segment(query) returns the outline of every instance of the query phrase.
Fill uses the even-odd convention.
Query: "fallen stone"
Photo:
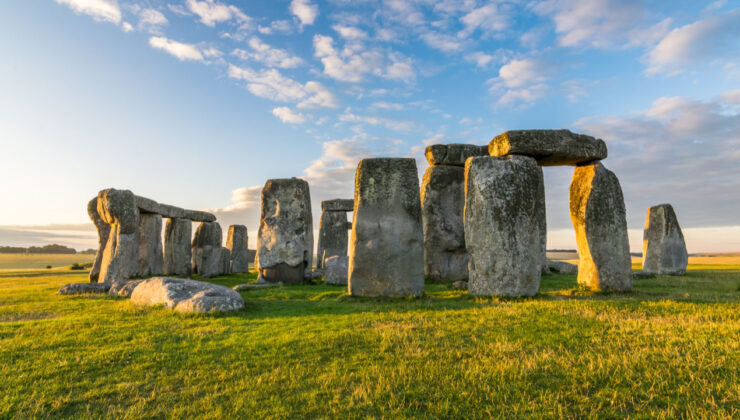
[[[129,281],[113,283],[108,293],[111,295],[122,297],[129,298],[133,292],[133,290],[144,280],[131,280]]]
[[[510,156],[506,157],[475,157],[467,161],[465,169],[466,186],[464,223],[466,247],[470,255],[468,292],[473,295],[516,296],[532,296],[538,293],[542,269],[541,250],[537,212],[539,169],[535,160],[525,156]]]
[[[248,247],[248,234],[246,226],[240,225],[230,225],[228,231],[226,245],[230,253],[230,273],[247,273],[249,270],[249,263],[250,263]]]
[[[166,204],[162,204],[147,198],[139,196],[135,196],[136,204],[142,213],[149,213],[158,214],[166,218],[181,218],[188,219],[192,221],[213,222],[216,220],[216,216],[210,213],[199,211],[184,209]]]
[[[325,284],[336,285],[347,285],[348,281],[348,267],[349,257],[346,255],[335,255],[325,259],[325,271],[324,280]]]
[[[92,294],[107,293],[111,286],[111,283],[70,283],[63,286],[58,290],[57,294],[62,295]]]
[[[535,158],[540,166],[571,165],[605,159],[607,155],[607,148],[604,141],[590,136],[573,133],[568,130],[515,130],[505,132],[493,138],[489,144],[489,155],[494,156],[523,155]]]
[[[164,273],[167,274],[186,277],[190,276],[192,272],[191,259],[191,241],[192,223],[189,219],[177,218],[173,219],[171,218],[167,220],[165,227],[164,254]]]
[[[355,212],[350,247],[348,274],[349,294],[357,296],[421,296],[424,292],[424,273],[423,242],[418,174],[415,160],[410,158],[376,158],[361,160],[357,169],[355,183]]]
[[[468,262],[469,258],[465,245],[465,238],[463,222],[463,213],[465,202],[464,167],[440,165],[428,167],[424,175],[421,186],[422,221],[424,244],[424,275],[434,281],[449,281],[466,280],[468,276]]]
[[[99,278],[103,283],[111,283],[126,280],[138,274],[139,233],[139,212],[135,202],[135,197],[132,192],[128,190],[107,189],[99,192],[97,200],[97,211],[103,221],[111,226],[111,231],[102,256]]]
[[[313,232],[310,193],[308,183],[303,179],[291,178],[268,180],[263,188],[261,198],[261,214],[257,240],[257,254],[255,261],[260,274],[266,281],[273,282],[282,281],[287,284],[296,283],[311,278],[313,255]]]
[[[468,290],[468,282],[463,280],[459,280],[452,283],[452,289],[457,290]]]
[[[235,291],[226,287],[209,283],[179,278],[155,277],[143,281],[134,289],[131,295],[131,303],[148,306],[163,305],[178,312],[199,313],[218,313],[239,310],[244,308],[244,302],[241,296]]]
[[[579,256],[578,283],[592,290],[615,291],[628,291],[632,289],[631,270],[631,262],[627,232],[626,213],[622,191],[617,177],[600,163],[594,163],[576,167],[570,188],[570,216],[575,229]]]
[[[547,263],[547,267],[551,272],[559,274],[564,274],[573,275],[578,274],[578,266],[574,264],[569,263],[562,261],[558,261],[549,260]]]
[[[157,214],[141,214],[139,222],[139,239],[138,262],[138,275],[143,276],[158,275],[164,273],[164,268],[162,238],[162,216]]]
[[[233,291],[234,290],[238,292],[245,291],[257,290],[269,288],[282,287],[284,283],[280,282],[277,283],[269,283],[247,284],[240,284],[233,287]]]
[[[220,225],[215,222],[201,222],[197,229],[193,238],[192,247],[192,261],[191,261],[193,273],[206,278],[215,276],[221,273],[222,263],[222,233]]]
[[[106,246],[110,236],[111,226],[103,220],[98,213],[97,206],[98,206],[97,196],[88,202],[88,215],[96,228],[98,235],[98,247],[93,265],[89,274],[90,283],[97,283],[99,278],[102,261]]]
[[[324,275],[324,270],[322,269],[314,269],[316,270],[312,270],[311,276],[311,280],[320,280]]]
[[[353,211],[354,201],[353,199],[333,199],[331,200],[326,200],[321,202],[322,211],[329,212],[348,212]]]
[[[425,151],[425,156],[428,162],[432,166],[439,165],[464,166],[467,158],[477,156],[483,156],[487,155],[487,149],[485,153],[481,146],[469,144],[435,144],[427,147]]]
[[[348,245],[347,222],[347,213],[343,211],[323,211],[320,219],[317,249],[317,256],[318,260],[316,266],[322,268],[325,259],[335,255],[347,255]]]
[[[643,271],[648,273],[672,275],[685,275],[688,262],[688,255],[685,241],[674,210],[670,204],[662,204],[648,208],[648,210],[643,239]]]

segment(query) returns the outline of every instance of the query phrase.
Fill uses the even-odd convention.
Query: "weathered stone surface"
[[[189,219],[171,218],[167,220],[165,228],[164,259],[164,273],[167,274],[187,277],[191,275],[192,271],[191,260],[191,241],[192,223]]]
[[[219,274],[230,274],[231,258],[230,250],[225,247],[220,247],[220,263]]]
[[[421,296],[424,292],[423,238],[422,233],[418,175],[415,160],[408,158],[376,158],[362,160],[357,167],[355,183],[354,218],[350,244],[348,288],[351,295],[360,296]]]
[[[662,204],[648,208],[643,240],[643,271],[647,273],[674,275],[685,275],[688,262],[688,255],[685,241],[674,210],[670,204]]]
[[[98,247],[93,265],[89,274],[90,283],[97,283],[98,281],[104,253],[109,237],[111,229],[111,226],[103,220],[98,213],[97,206],[97,196],[89,201],[87,209],[90,218],[96,228],[98,235]]]
[[[215,222],[201,222],[197,229],[193,238],[192,247],[192,271],[203,277],[212,277],[221,273],[222,255],[222,233],[220,225]]]
[[[270,282],[296,283],[311,277],[313,254],[313,231],[310,195],[308,183],[301,179],[269,179],[262,190],[260,226],[258,230],[256,264],[262,278]],[[304,273],[301,277],[296,277],[296,272]]]
[[[137,275],[138,271],[139,229],[139,211],[136,206],[134,194],[128,190],[107,189],[99,192],[97,200],[97,211],[102,220],[111,226],[111,231],[102,257],[99,280],[105,283],[112,283],[117,281],[126,280]]]
[[[107,293],[111,286],[111,283],[70,283],[63,286],[58,290],[57,294],[62,295],[92,294],[103,293]]]
[[[427,147],[425,151],[425,156],[428,162],[431,166],[440,165],[464,166],[467,158],[477,156],[483,156],[487,155],[487,150],[482,149],[481,146],[469,144],[435,144]]]
[[[282,287],[284,283],[280,282],[277,283],[269,283],[247,284],[240,284],[233,287],[233,291],[234,290],[238,292],[245,291],[258,290],[267,288]]]
[[[112,284],[109,290],[109,294],[112,295],[121,297],[130,298],[133,291],[143,280],[128,280],[130,281],[118,282]]]
[[[136,287],[131,295],[131,300],[134,304],[152,306],[161,305],[179,312],[202,313],[216,313],[233,311],[244,308],[244,301],[236,291],[226,287],[203,282],[179,278],[155,277],[143,281]]]
[[[466,247],[470,255],[468,288],[471,295],[519,296],[533,296],[538,292],[542,270],[540,232],[537,217],[537,200],[539,177],[539,170],[533,158],[522,156],[503,157],[476,157],[467,161],[465,169],[465,204],[464,223]]]
[[[139,241],[138,264],[138,275],[143,276],[158,275],[164,273],[164,268],[162,238],[162,216],[157,214],[141,214],[139,224]]]
[[[572,275],[574,274],[578,274],[578,265],[572,264],[562,261],[558,261],[548,260],[547,263],[547,267],[549,271],[559,274],[568,274]]]
[[[459,280],[452,283],[452,289],[457,290],[468,290],[468,282],[463,280]]]
[[[136,204],[142,213],[148,213],[159,214],[166,218],[184,218],[193,221],[212,222],[216,220],[216,218],[213,214],[201,211],[189,210],[165,204],[162,204],[147,198],[139,196],[135,196]]]
[[[548,267],[547,252],[547,230],[546,207],[546,200],[544,178],[542,168],[540,167],[538,172],[538,185],[536,206],[537,218],[539,232],[541,251],[541,264],[542,274],[548,274],[550,270]]]
[[[326,200],[321,202],[321,207],[323,211],[349,212],[353,210],[354,203],[354,199],[334,199],[332,200]]]
[[[489,144],[489,155],[494,156],[521,155],[534,157],[540,166],[571,165],[603,159],[607,158],[607,148],[604,141],[590,136],[573,133],[568,130],[516,130],[505,132],[493,138]]]
[[[465,203],[464,167],[441,165],[428,167],[422,180],[421,189],[422,220],[424,243],[424,272],[426,277],[436,281],[447,281],[468,280],[468,255],[465,245],[465,238],[463,222],[463,214]]]
[[[317,256],[318,260],[316,266],[319,268],[323,267],[323,263],[325,259],[335,255],[347,255],[348,246],[347,221],[347,213],[343,211],[323,211],[320,219],[317,249]]]
[[[325,259],[325,269],[324,280],[325,284],[338,285],[347,285],[348,281],[348,263],[349,259],[347,255],[333,255]]]
[[[248,234],[246,226],[240,225],[230,225],[228,231],[226,245],[230,253],[230,273],[246,273],[249,271],[249,267]]]
[[[578,283],[593,290],[629,291],[632,287],[631,273],[631,262],[627,232],[626,213],[622,191],[617,177],[600,163],[595,163],[576,167],[570,188],[570,216],[575,229],[579,256]]]

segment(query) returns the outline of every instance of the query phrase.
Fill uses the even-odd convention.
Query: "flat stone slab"
[[[193,280],[165,277],[154,277],[143,281],[136,287],[131,295],[131,300],[134,304],[150,306],[163,305],[178,312],[191,313],[220,313],[244,309],[244,301],[237,292],[227,287]]]
[[[233,287],[233,290],[238,292],[243,291],[247,291],[265,289],[269,288],[282,287],[284,283],[279,282],[277,283],[268,283],[246,284],[240,284]]]
[[[489,144],[488,151],[491,156],[523,155],[535,158],[539,166],[576,165],[582,163],[601,160],[607,157],[607,148],[604,141],[587,135],[573,133],[568,130],[512,130],[503,133],[493,138]]]
[[[547,267],[551,272],[559,274],[578,274],[578,266],[574,264],[569,263],[562,261],[557,261],[547,260]]]
[[[470,157],[487,155],[487,147],[483,146],[468,144],[437,144],[428,146],[425,150],[425,156],[429,164],[433,166],[437,165],[464,166],[466,160]]]
[[[63,286],[58,290],[57,294],[62,295],[94,294],[100,294],[107,293],[112,285],[108,283],[70,283]]]
[[[196,210],[189,210],[165,204],[159,203],[151,199],[139,196],[135,196],[136,204],[140,211],[146,213],[152,213],[159,214],[166,218],[180,218],[189,219],[193,221],[212,222],[216,220],[216,216],[210,213]]]
[[[353,211],[354,201],[353,199],[334,199],[332,200],[326,200],[321,202],[322,211],[327,211],[348,212]]]

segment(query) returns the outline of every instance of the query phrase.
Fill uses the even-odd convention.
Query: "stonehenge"
[[[670,204],[659,204],[648,209],[643,238],[643,272],[653,274],[682,275],[686,273],[688,261],[688,255],[685,241],[674,210]]]
[[[139,214],[134,195],[131,191],[125,190],[107,189],[99,192],[97,200],[97,211],[102,220],[111,226],[108,240],[102,251],[102,257],[99,278],[104,283],[113,283],[126,280],[137,275],[139,270],[138,264],[139,242]]]
[[[191,256],[192,260],[191,264],[193,273],[198,274],[202,277],[212,277],[222,273],[222,233],[220,225],[215,222],[201,222],[197,229],[193,238]]]
[[[349,254],[348,279],[348,289],[350,296],[421,296],[424,292],[424,275],[423,242],[418,174],[415,160],[410,158],[374,158],[361,160],[356,171],[355,186],[354,213]]]
[[[604,141],[590,136],[572,133],[568,130],[515,130],[505,132],[493,138],[489,144],[489,155],[494,156],[521,155],[534,157],[540,166],[550,166],[573,165],[601,160],[607,158],[607,148]]]
[[[468,287],[469,293],[474,295],[519,296],[532,296],[538,293],[542,268],[540,229],[538,221],[538,209],[540,170],[534,158],[516,155],[501,157],[475,157],[468,159],[465,168],[465,199],[464,222],[465,241],[470,258]]]
[[[103,254],[109,237],[111,228],[109,224],[103,221],[97,210],[98,201],[97,196],[89,201],[87,209],[88,210],[88,214],[96,229],[98,234],[98,250],[89,275],[89,279],[91,283],[96,283],[98,282],[102,261]]]
[[[229,269],[225,272],[238,273],[247,273],[249,270],[249,266],[248,237],[247,227],[243,225],[230,225],[227,235],[226,248],[228,249],[230,258]]]
[[[319,233],[317,245],[317,268],[323,268],[325,259],[335,255],[342,256],[347,256],[348,243],[347,230],[348,230],[347,213],[353,210],[354,201],[350,199],[336,199],[334,200],[321,201],[322,212],[319,224]]]
[[[189,219],[179,218],[168,218],[165,226],[164,253],[164,274],[188,277],[192,274],[191,255],[191,243],[192,223]]]
[[[139,231],[138,276],[144,276],[162,274],[164,271],[163,248],[162,243],[162,216],[158,214],[140,214]]]
[[[311,278],[313,253],[313,233],[310,195],[308,183],[304,180],[296,178],[272,179],[266,182],[261,195],[261,213],[257,241],[257,253],[254,262],[259,273],[260,280],[270,282],[283,282],[287,284],[295,284]]]
[[[448,144],[446,145],[431,145],[426,148],[425,155],[430,166],[424,174],[421,185],[422,221],[424,244],[424,272],[426,277],[436,281],[449,280],[454,281],[468,279],[468,254],[466,250],[463,223],[463,210],[465,202],[464,167],[466,158],[483,155],[484,149],[480,146],[465,144]]]

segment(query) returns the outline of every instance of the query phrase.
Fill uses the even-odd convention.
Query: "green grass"
[[[64,297],[54,294],[61,284],[86,280],[86,272],[64,270],[0,272],[0,417],[314,418],[443,418],[538,417],[732,418],[740,416],[740,265],[720,269],[692,270],[684,277],[659,277],[636,281],[633,294],[594,294],[577,290],[574,276],[544,276],[540,295],[531,299],[473,298],[444,284],[427,284],[427,296],[419,299],[374,299],[349,297],[341,286],[305,285],[245,292],[246,310],[234,314],[215,316],[177,314],[163,308],[135,307],[126,299],[97,296]],[[211,280],[227,286],[254,280],[254,276],[230,276]]]
[[[93,262],[95,258],[95,254],[0,254],[0,269],[4,270],[13,269],[43,269],[49,265],[53,267],[63,267],[68,266],[74,263],[84,264]]]

